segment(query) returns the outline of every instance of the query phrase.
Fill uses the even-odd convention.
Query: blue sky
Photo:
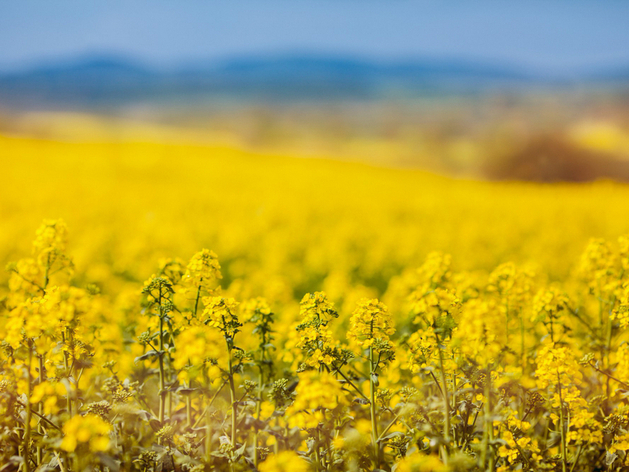
[[[215,0],[1,0],[0,5],[0,69],[8,70],[32,65],[42,60],[51,60],[92,53],[109,53],[126,55],[158,66],[169,67],[183,62],[208,61],[238,55],[298,52],[360,56],[380,60],[420,57],[466,59],[518,65],[547,71],[612,66],[629,66],[629,1],[531,0],[443,0],[421,1],[395,0]]]

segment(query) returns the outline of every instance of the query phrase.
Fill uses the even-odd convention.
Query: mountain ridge
[[[0,104],[59,103],[66,101],[88,104],[127,102],[131,100],[149,101],[172,97],[186,97],[190,98],[221,96],[268,99],[323,98],[378,98],[394,92],[397,96],[442,93],[472,93],[496,89],[517,90],[529,87],[570,85],[575,82],[608,82],[624,85],[624,76],[616,72],[605,75],[603,71],[579,77],[555,77],[539,72],[528,71],[521,67],[470,60],[424,58],[389,61],[376,61],[348,55],[287,53],[283,54],[237,56],[221,60],[184,64],[168,69],[158,68],[125,56],[110,54],[94,54],[54,61],[24,69],[0,74]],[[625,70],[621,66],[614,71]]]

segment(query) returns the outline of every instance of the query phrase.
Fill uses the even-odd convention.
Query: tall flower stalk
[[[159,420],[161,424],[164,424],[166,409],[166,402],[168,391],[166,387],[167,377],[166,364],[165,359],[168,353],[166,349],[166,337],[168,333],[166,329],[166,324],[170,319],[169,315],[174,309],[173,299],[174,289],[172,283],[165,277],[156,277],[154,276],[146,282],[144,289],[141,292],[147,296],[147,308],[149,316],[158,316],[157,350],[150,352],[151,355],[155,355],[158,359],[159,371]],[[154,336],[144,337],[144,341],[150,344]]]
[[[224,338],[227,351],[227,358],[228,366],[226,374],[230,391],[231,415],[231,444],[234,449],[236,447],[237,435],[238,408],[235,384],[235,376],[241,365],[234,365],[234,352],[242,352],[242,350],[235,345],[235,336],[239,332],[242,325],[239,320],[236,311],[238,303],[232,298],[212,297],[205,297],[203,301],[205,308],[203,312],[203,320],[206,325],[221,332]]]
[[[378,432],[378,419],[377,392],[379,383],[378,378],[380,368],[387,365],[394,357],[394,350],[389,337],[395,333],[392,319],[386,306],[376,299],[369,300],[365,299],[359,303],[350,320],[350,329],[348,333],[348,338],[356,342],[363,349],[368,350],[369,366],[369,377],[371,433],[375,467],[380,469],[381,463],[381,450]]]

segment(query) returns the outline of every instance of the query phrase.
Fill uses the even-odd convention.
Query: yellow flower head
[[[204,297],[203,301],[205,308],[203,312],[203,320],[207,325],[218,329],[223,332],[226,336],[233,337],[239,330],[242,325],[237,316],[237,309],[238,303],[233,298],[213,297]]]
[[[538,355],[536,372],[538,388],[546,388],[549,386],[557,386],[560,382],[562,387],[569,387],[580,384],[582,379],[582,374],[579,368],[579,365],[572,352],[569,348],[564,346],[556,347],[553,343],[548,343],[541,348]]]
[[[188,377],[196,377],[207,360],[213,360],[219,362],[222,366],[226,361],[227,353],[225,349],[225,341],[222,335],[216,330],[212,329],[207,326],[202,325],[189,327],[179,334],[177,341],[177,349],[174,355],[173,366],[176,370],[187,368]]]
[[[307,293],[302,299],[300,303],[300,316],[303,324],[314,322],[321,325],[326,325],[334,318],[338,318],[338,314],[334,308],[334,304],[328,300],[326,294],[322,292]]]
[[[347,335],[349,339],[352,339],[360,342],[363,348],[367,348],[373,344],[375,340],[384,341],[388,341],[390,335],[394,334],[395,330],[392,319],[388,311],[387,307],[376,299],[369,300],[363,299],[359,303],[350,320],[350,329]]]
[[[222,279],[221,270],[217,255],[212,251],[205,248],[194,255],[187,266],[187,269],[182,279],[183,284],[196,290],[211,291],[217,279]]]
[[[346,404],[346,397],[341,385],[333,375],[326,372],[308,371],[299,375],[299,382],[295,390],[296,395],[294,403],[286,410],[286,415],[291,427],[297,426],[301,428],[313,428],[323,421],[323,414],[322,410],[332,410],[341,405]]]
[[[243,315],[243,322],[252,322],[258,324],[262,323],[267,320],[272,314],[271,310],[266,300],[260,296],[243,302],[240,308]]]
[[[174,284],[178,284],[182,278],[184,274],[185,270],[185,263],[181,259],[177,258],[163,258],[158,261],[159,272],[158,270],[159,275],[163,275],[170,280]]]
[[[56,220],[45,220],[36,232],[36,237],[33,243],[33,252],[36,256],[45,251],[55,250],[61,253],[65,251],[67,240],[67,227],[64,221],[60,219]]]
[[[545,320],[548,318],[557,318],[568,306],[568,297],[556,286],[552,286],[549,288],[540,289],[533,299],[533,312],[532,321],[536,322]]]
[[[510,309],[519,309],[530,298],[533,285],[533,272],[527,269],[518,267],[512,262],[508,262],[500,265],[491,273],[488,282],[488,291],[497,293]]]
[[[440,287],[445,288],[448,284],[452,275],[451,268],[452,260],[451,255],[437,251],[433,251],[428,254],[424,263],[417,271],[418,283],[424,291]]]
[[[309,469],[308,462],[301,457],[296,452],[290,451],[283,451],[276,454],[268,456],[264,462],[260,464],[259,469],[260,472],[284,472],[288,471],[293,472],[308,472]]]
[[[612,312],[612,319],[616,319],[619,323],[621,328],[626,328],[629,324],[629,284],[625,283],[620,292],[619,302],[615,307]]]
[[[90,452],[100,452],[107,451],[110,446],[109,434],[112,429],[111,425],[98,416],[91,414],[84,416],[76,415],[66,422],[63,427],[64,436],[60,448],[68,452],[72,452],[82,445],[86,445]]]
[[[588,285],[591,293],[601,296],[608,295],[610,291],[614,290],[619,281],[618,272],[619,259],[617,254],[613,251],[611,245],[605,240],[598,238],[592,238],[589,242],[581,258],[578,270],[580,276]]]
[[[427,455],[417,452],[415,452],[405,457],[397,463],[396,472],[447,472],[448,468],[437,456]]]
[[[50,382],[46,381],[35,386],[31,398],[31,403],[35,404],[38,403],[43,402],[44,410],[45,415],[55,414],[59,411],[58,400],[67,394],[66,388],[62,382]]]

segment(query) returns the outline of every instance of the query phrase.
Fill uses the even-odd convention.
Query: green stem
[[[441,375],[441,382],[443,387],[442,391],[443,397],[444,410],[445,418],[445,426],[444,437],[447,443],[445,457],[447,466],[447,461],[448,455],[447,448],[449,447],[451,426],[449,395],[445,370],[444,366],[443,353],[440,344],[440,340],[438,335],[436,335],[437,343],[437,347],[439,354],[439,364]]]
[[[607,320],[607,325],[606,348],[606,368],[609,369],[610,363],[610,355],[611,347],[613,332],[613,322],[612,318],[608,313]],[[609,397],[609,391],[608,394]]]
[[[56,451],[53,451],[54,454],[56,458],[61,472],[66,472],[65,468],[63,464],[63,461],[59,455]]]
[[[261,362],[259,367],[258,384],[258,397],[256,405],[256,419],[259,421],[261,413],[261,405],[263,393],[263,383],[264,379],[263,372],[263,362],[265,357],[264,353],[264,349],[262,349],[261,358]],[[255,428],[254,439],[254,449],[253,453],[254,457],[254,466],[257,470],[259,459],[258,454],[259,436],[259,432],[257,424]]]
[[[380,449],[378,441],[377,416],[377,408],[375,399],[376,395],[376,386],[374,381],[377,366],[374,363],[374,354],[373,347],[370,346],[369,354],[370,366],[370,411],[372,431],[372,440],[373,444],[376,468],[380,469]]]
[[[49,419],[35,411],[31,412],[41,420],[45,422],[52,427],[61,432],[61,428],[60,428],[49,420]],[[24,408],[26,408],[26,404],[25,404],[18,400],[15,400],[17,404],[23,407]]]
[[[553,321],[553,317],[552,316],[548,319],[550,319],[549,323],[550,325],[550,332],[551,340],[553,343],[555,342],[554,335]]]
[[[159,397],[159,420],[162,425],[164,424],[166,395],[165,382],[165,373],[163,356],[164,354],[164,322],[162,314],[161,298],[160,296],[159,317],[159,353],[158,357],[159,361],[159,382],[160,386]]]
[[[526,365],[525,342],[525,334],[524,317],[521,312],[520,317],[520,329],[521,353],[522,371],[522,375],[524,375],[526,370]]]
[[[565,427],[563,409],[563,403],[561,383],[561,378],[558,370],[557,372],[558,382],[558,393],[560,401],[560,407],[559,405],[560,413],[560,422],[561,444],[562,472],[566,472],[567,467],[566,458],[566,448]]]
[[[329,429],[325,425],[323,430],[325,437],[325,448],[324,469],[328,471],[330,466],[333,462],[330,457],[332,448],[331,443],[331,438]],[[324,424],[327,425],[326,411],[324,408],[323,412],[323,416]],[[336,425],[332,424],[332,428]]]
[[[229,341],[227,341],[228,353],[229,384],[230,389],[231,407],[232,413],[231,436],[231,441],[234,448],[236,447],[236,428],[237,414],[236,395],[234,379],[233,362],[232,363],[231,347]]]
[[[506,338],[506,345],[509,345],[509,306],[508,299],[505,303],[505,308],[506,324],[505,328]]]
[[[205,414],[206,424],[205,448],[206,460],[206,464],[211,468],[211,462],[212,458],[211,453],[211,439],[212,435],[211,420],[211,414],[209,406],[208,407]]]
[[[603,317],[604,309],[604,304],[603,302],[600,287],[599,289],[599,298],[598,296],[599,304],[599,325],[601,340],[605,340],[605,334],[604,315]],[[600,350],[601,359],[605,362],[606,357],[605,348],[602,344]]]
[[[397,421],[398,420],[400,415],[398,414],[397,413],[393,419],[380,434],[377,441],[380,442],[384,436],[389,430]]]
[[[50,257],[51,253],[49,252],[47,256],[47,261],[45,271],[43,288],[45,293],[45,291],[49,282],[50,261]]]
[[[315,472],[319,472],[321,469],[320,446],[319,444],[320,440],[319,435],[319,431],[318,427],[317,427],[315,435]]]
[[[592,323],[589,322],[579,315],[578,309],[574,309],[569,306],[568,305],[568,309],[572,315],[586,327],[590,332],[594,339],[599,339],[600,337],[598,332],[592,327]]]
[[[45,381],[44,372],[44,365],[43,356],[38,356],[39,366],[39,378],[38,383],[41,384]],[[37,466],[41,465],[43,460],[43,453],[41,445],[38,444],[36,458],[37,456]],[[44,432],[43,427],[41,419],[38,423],[38,430],[39,434],[43,436]],[[41,418],[43,415],[43,402],[40,401],[38,407],[39,412],[38,416]]]
[[[205,454],[206,470],[212,470],[211,463],[212,463],[211,448],[212,430],[211,419],[211,413],[210,409],[214,401],[222,390],[226,382],[224,382],[217,390],[209,401],[205,409],[204,414],[203,413],[196,422],[200,422],[203,417],[205,417],[206,426],[205,447]],[[204,368],[204,383],[206,387],[206,391],[209,392],[210,386],[209,377],[208,379],[207,373]],[[196,423],[194,427],[198,426]]]
[[[351,381],[348,377],[344,375],[340,369],[341,368],[335,367],[334,366],[335,372],[336,372],[341,375],[346,382],[354,388],[354,390],[366,400],[369,401],[369,398]]]
[[[32,391],[31,386],[32,380],[31,376],[32,358],[32,343],[29,338],[28,343],[27,379],[27,390],[26,413],[25,430],[23,440],[23,457],[24,461],[23,463],[25,472],[30,472],[29,452],[31,435],[31,428],[32,410],[31,399]]]
[[[192,426],[192,402],[191,393],[189,393],[186,398],[186,405],[187,425],[190,429]],[[198,306],[200,298],[201,290],[201,285],[199,285],[197,292],[194,309],[194,316],[196,317],[198,310]]]
[[[203,411],[203,414],[199,416],[199,417],[193,426],[193,428],[194,428],[198,427],[202,420],[205,416],[205,413],[208,412],[211,406],[227,382],[228,381],[224,381],[212,397],[210,401],[206,407]],[[209,384],[206,378],[206,384],[208,391],[209,389]]]
[[[629,384],[626,383],[613,376],[607,372],[602,370],[590,361],[588,365],[589,365],[598,372],[604,375],[610,379],[615,381],[617,382],[626,389],[629,389]]]
[[[580,458],[583,448],[583,444],[580,444],[573,464],[570,470],[570,472],[573,472]]]
[[[188,392],[186,396],[186,408],[187,428],[191,428],[193,424],[192,411],[192,392]],[[190,385],[188,385],[188,388],[190,388]]]
[[[198,309],[199,300],[200,300],[201,289],[201,285],[199,285],[195,302],[194,313],[195,317],[196,317]],[[202,279],[201,280],[202,282]]]
[[[63,356],[64,354],[64,364],[66,376],[70,377],[70,372],[69,359],[67,349],[64,349]],[[71,390],[72,389],[68,388],[67,397],[67,410],[71,418],[73,415],[71,394]],[[66,339],[66,334],[64,331],[62,334],[62,339],[63,343],[67,346]]]
[[[493,454],[488,444],[493,440],[493,425],[491,399],[491,370],[489,367],[486,372],[485,387],[485,412],[484,410],[485,418],[485,424],[483,438],[483,448],[481,457],[482,469],[493,472],[494,468],[494,461]]]

